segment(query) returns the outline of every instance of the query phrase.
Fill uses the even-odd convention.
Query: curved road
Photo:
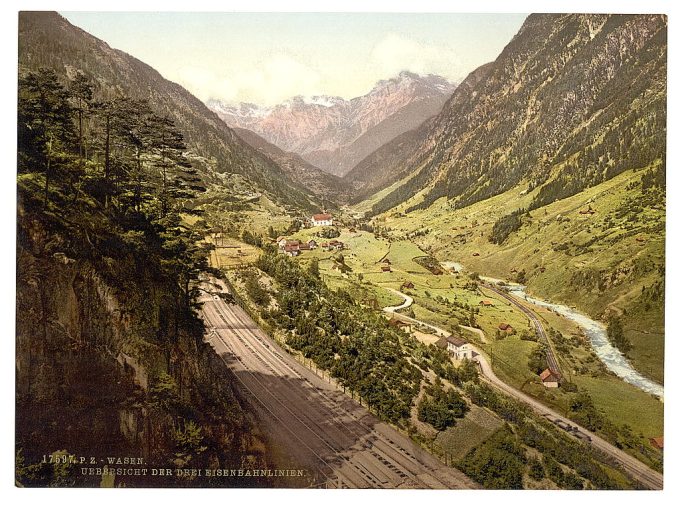
[[[404,302],[401,305],[385,307],[383,310],[389,313],[393,313],[398,310],[411,306],[413,302],[413,298],[395,289],[387,287],[386,289],[403,298]]]
[[[577,429],[582,433],[590,437],[592,445],[615,460],[631,477],[650,489],[663,489],[663,475],[653,470],[632,456],[619,449],[605,440],[531,397],[500,380],[496,375],[485,357],[478,349],[471,345],[477,355],[473,358],[478,364],[482,373],[483,379],[512,397],[526,404],[539,414],[553,422],[558,421]],[[439,336],[450,336],[449,332],[435,326],[398,313],[399,317],[414,323],[426,326],[434,330]],[[412,301],[406,306],[411,305],[413,299],[396,290],[391,290],[404,298],[407,304],[407,298]],[[383,311],[394,312],[395,307],[386,307]],[[564,432],[578,439],[572,432]],[[520,306],[524,311],[529,309]]]

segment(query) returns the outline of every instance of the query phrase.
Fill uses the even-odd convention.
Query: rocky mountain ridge
[[[494,62],[475,71],[472,75],[484,71],[484,77],[460,86],[420,138],[406,149],[397,149],[396,140],[382,148],[380,152],[401,151],[403,155],[383,155],[384,160],[372,168],[379,173],[396,165],[408,180],[374,205],[374,213],[383,212],[425,191],[424,199],[414,199],[407,207],[427,207],[443,195],[459,207],[489,198],[525,181],[530,181],[530,191],[537,189],[535,207],[574,194],[630,168],[644,166],[663,155],[665,147],[666,45],[666,17],[659,15],[535,15],[528,16],[523,26]]]
[[[420,125],[423,121],[438,113],[455,86],[440,76],[431,75],[423,76],[404,71],[394,78],[379,81],[373,89],[365,95],[348,100],[332,96],[294,97],[281,104],[271,107],[261,107],[247,103],[230,106],[215,100],[208,101],[207,105],[221,117],[228,125],[253,131],[269,142],[286,151],[297,153],[314,165],[336,175],[342,176],[368,154],[393,138]]]

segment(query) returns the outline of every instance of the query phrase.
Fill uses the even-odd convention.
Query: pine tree
[[[44,184],[43,195],[44,207],[47,208],[50,195],[50,181],[57,166],[65,163],[74,135],[68,91],[60,84],[54,71],[49,69],[41,69],[37,72],[32,72],[20,79],[19,88],[18,117],[18,143],[26,148],[21,150],[19,161],[19,169],[31,172],[40,171],[44,173]]]

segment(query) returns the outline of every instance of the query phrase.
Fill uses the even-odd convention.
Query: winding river
[[[506,282],[508,291],[514,295],[536,306],[547,308],[578,324],[589,339],[593,350],[607,368],[626,382],[644,391],[662,398],[664,397],[664,387],[645,377],[635,370],[621,352],[609,341],[605,325],[567,306],[553,303],[527,295],[525,285]],[[455,262],[441,262],[444,267],[458,271],[465,270],[462,264]],[[479,277],[488,282],[497,283],[501,280],[487,277]]]

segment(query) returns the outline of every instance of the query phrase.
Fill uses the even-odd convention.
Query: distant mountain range
[[[232,107],[215,100],[208,101],[207,105],[221,117],[229,126],[251,130],[267,141],[286,151],[296,153],[312,164],[332,174],[343,176],[365,157],[399,135],[417,127],[424,121],[438,113],[455,88],[454,84],[439,76],[433,75],[422,76],[404,71],[392,79],[380,80],[368,94],[348,100],[331,96],[295,97],[281,104],[271,107],[261,107],[246,102]]]

